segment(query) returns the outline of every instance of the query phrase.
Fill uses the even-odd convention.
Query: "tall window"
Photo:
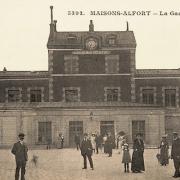
[[[79,89],[77,88],[78,89],[72,88],[74,89],[64,89],[64,94],[65,98],[64,96],[65,102],[76,102],[80,101]]]
[[[105,88],[105,101],[113,102],[114,101],[119,101],[120,99],[120,88]]]
[[[41,96],[42,98],[41,91],[41,90],[30,90],[30,102],[41,102]]]
[[[38,122],[38,143],[43,144],[48,144],[46,143],[51,144],[52,142],[52,123],[50,122]]]
[[[108,73],[113,74],[114,73],[118,73],[119,71],[119,56],[117,55],[106,55],[105,58],[105,72]]]
[[[133,119],[132,124],[132,139],[135,139],[137,133],[141,133],[144,140],[145,140],[145,121],[142,120],[138,121],[134,121]]]
[[[142,92],[142,102],[145,104],[154,104],[154,90],[152,89],[143,89]]]
[[[79,72],[79,68],[78,59],[79,59],[77,55],[65,55],[64,58],[64,69],[65,73],[69,73],[72,74],[77,73]]]
[[[20,90],[8,90],[8,102],[19,102],[21,99],[20,94]]]
[[[175,107],[176,105],[176,89],[165,89],[165,106]]]

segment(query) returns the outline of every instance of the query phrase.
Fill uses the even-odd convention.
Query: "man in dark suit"
[[[87,169],[87,158],[88,158],[90,165],[91,169],[94,170],[92,158],[91,155],[92,157],[92,151],[93,153],[92,149],[92,145],[91,142],[88,138],[88,136],[86,132],[84,135],[83,141],[82,139],[80,150],[81,148],[81,155],[83,156],[84,160],[84,167],[81,169]]]
[[[23,140],[24,140],[24,136],[26,136],[22,133],[20,133],[19,136],[19,141],[13,145],[13,147],[11,151],[13,155],[14,154],[15,155],[16,165],[15,180],[19,180],[19,172],[21,168],[21,180],[25,180],[25,172],[26,162],[28,159],[28,154],[27,156],[28,149],[26,145]]]
[[[111,132],[108,132],[107,141],[106,140],[107,148],[107,152],[109,155],[109,157],[112,157],[113,141],[113,137],[111,136]]]
[[[76,146],[77,150],[79,150],[80,146],[80,138],[79,134],[76,134],[74,139]]]
[[[180,177],[180,137],[179,139],[178,134],[177,132],[173,132],[173,140],[172,144],[171,157],[173,159],[174,163],[175,172],[173,177],[176,178]]]
[[[95,138],[96,146],[96,151],[97,155],[99,152],[99,148],[101,147],[102,139],[100,135],[98,134],[97,133]]]

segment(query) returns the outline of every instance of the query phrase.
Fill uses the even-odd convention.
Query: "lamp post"
[[[93,112],[90,112],[90,119],[92,122],[93,118]]]

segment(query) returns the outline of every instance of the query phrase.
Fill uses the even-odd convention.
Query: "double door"
[[[69,147],[75,147],[75,135],[79,135],[81,140],[83,136],[83,121],[70,121],[69,124]]]

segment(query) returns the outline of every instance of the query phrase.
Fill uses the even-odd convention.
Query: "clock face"
[[[90,50],[95,50],[97,47],[97,41],[93,39],[88,39],[86,42],[86,48]]]

